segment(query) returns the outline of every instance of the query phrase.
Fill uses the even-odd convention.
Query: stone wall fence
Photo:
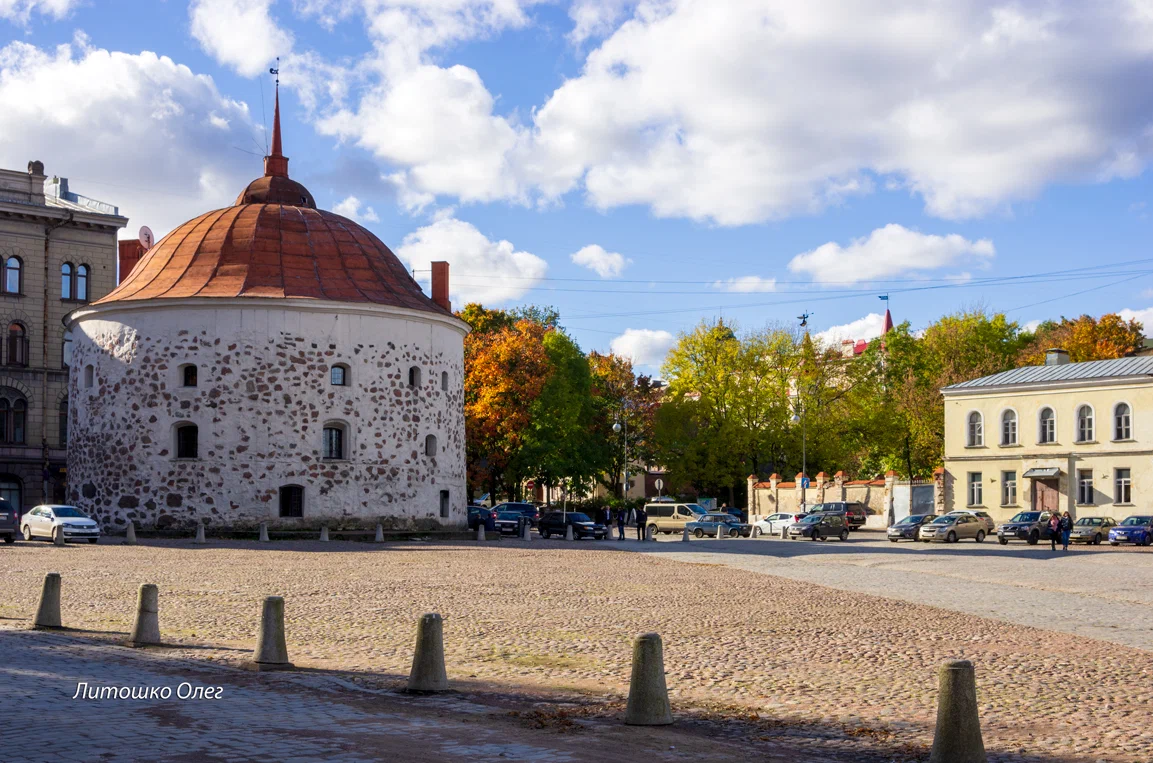
[[[798,473],[792,481],[784,481],[779,474],[773,473],[767,481],[760,481],[756,475],[748,476],[748,504],[749,522],[755,522],[777,512],[799,513],[803,506],[827,502],[853,502],[863,504],[868,512],[866,528],[882,529],[891,524],[894,518],[907,515],[907,507],[894,505],[895,494],[908,496],[909,488],[930,485],[926,480],[899,480],[895,471],[887,471],[883,478],[865,479],[849,479],[843,471],[837,471],[831,478],[823,471],[811,478],[808,489],[802,489],[803,473]],[[933,474],[933,505],[937,513],[943,512],[944,500],[944,472],[940,468]]]

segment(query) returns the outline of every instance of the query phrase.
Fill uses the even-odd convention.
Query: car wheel
[[[977,534],[975,539],[977,543],[982,543],[986,537],[984,530],[979,530]]]
[[[698,528],[697,529],[693,531],[694,537],[695,537],[699,539],[704,537],[704,533],[702,529]]]
[[[650,524],[647,526],[647,530],[653,534],[655,536],[657,533],[658,527],[654,524]]]
[[[1002,545],[1007,545],[1008,543],[1008,539],[1003,537],[999,537],[999,543]]]
[[[809,538],[811,541],[815,541],[819,540],[819,533],[814,530],[810,533]]]
[[[848,541],[849,535],[849,530],[845,529],[840,533],[839,537],[842,542]]]
[[[945,539],[949,543],[954,543],[958,541],[957,535],[954,531],[950,531]]]
[[[890,538],[889,540],[894,543],[897,543],[899,539],[895,538]]]
[[[15,542],[15,533],[5,536],[5,543],[11,544]]]
[[[547,530],[541,530],[540,533],[541,537],[546,540],[550,538],[551,534],[551,532]]]
[[[32,541],[34,538],[29,526],[25,525],[23,529],[23,536],[26,541]]]
[[[1100,534],[1096,534],[1094,537],[1093,542],[1094,545],[1100,545],[1102,540],[1102,538]]]
[[[1119,544],[1118,542],[1110,541],[1110,545],[1115,547],[1116,546],[1120,545]]]
[[[732,529],[734,530],[730,530],[728,534],[730,538],[735,538],[739,537],[740,533],[738,530]]]
[[[1144,546],[1148,546],[1153,542],[1153,538],[1148,534],[1146,534],[1143,539],[1142,544]]]
[[[1027,541],[1029,545],[1037,545],[1039,538],[1039,534],[1037,531],[1033,531],[1029,536]]]

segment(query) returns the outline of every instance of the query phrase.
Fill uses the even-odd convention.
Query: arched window
[[[189,423],[182,423],[177,426],[175,431],[176,439],[176,458],[183,459],[194,459],[198,458],[198,429],[197,425]]]
[[[180,367],[180,372],[181,386],[186,387],[198,387],[198,367],[194,364],[185,364]]]
[[[4,273],[3,284],[5,293],[14,294],[23,294],[23,276],[22,260],[18,257],[13,256],[4,261]]]
[[[339,460],[345,459],[347,447],[346,427],[339,423],[329,423],[323,429],[323,443],[322,458],[326,459]]]
[[[1119,403],[1114,410],[1114,440],[1130,440],[1132,435],[1131,426],[1131,411],[1130,406],[1126,403]]]
[[[89,297],[89,266],[82,264],[77,267],[75,297],[78,301],[87,301]]]
[[[1077,442],[1091,442],[1094,438],[1094,417],[1092,408],[1088,405],[1082,405],[1077,409],[1076,418],[1076,436]]]
[[[1017,415],[1015,411],[1011,410],[1007,410],[1002,414],[1001,429],[1001,446],[1017,445]]]
[[[11,322],[8,328],[8,349],[7,361],[8,365],[24,367],[28,366],[28,342],[27,333],[24,326],[18,322]]]
[[[1055,414],[1052,408],[1046,407],[1041,410],[1039,417],[1038,443],[1042,444],[1050,444],[1055,442]]]
[[[330,374],[330,382],[332,386],[348,386],[348,367],[342,364],[338,364],[331,367]]]
[[[66,447],[68,442],[68,425],[69,405],[68,398],[63,398],[58,405],[58,438],[61,447]]]
[[[409,376],[408,383],[409,387],[415,388],[421,386],[421,369],[417,366],[412,366],[409,370]]]
[[[425,452],[426,456],[433,457],[437,456],[437,439],[434,435],[430,435],[426,436],[425,445]]]
[[[83,379],[84,388],[91,388],[94,384],[94,368],[90,363],[84,367],[84,381]]]
[[[447,372],[442,372],[441,377],[441,387],[442,391],[448,391],[449,385],[449,377]]]
[[[25,443],[27,408],[27,402],[17,391],[5,387],[0,393],[0,443],[21,445]]]
[[[61,299],[66,300],[72,299],[73,295],[73,286],[74,268],[73,264],[69,262],[64,262],[61,267]]]
[[[983,446],[983,422],[980,412],[973,411],[968,418],[968,430],[967,443],[969,447],[976,447]]]
[[[62,368],[69,368],[72,362],[73,338],[71,328],[64,331],[62,339]]]
[[[303,516],[303,510],[304,488],[298,485],[286,485],[279,488],[279,516],[289,518],[299,518]]]
[[[13,402],[12,421],[12,426],[11,431],[12,437],[11,441],[15,444],[25,444],[26,440],[25,436],[27,409],[27,402],[21,398]]]
[[[9,474],[0,475],[0,499],[4,499],[18,509],[22,509],[22,480],[17,476]]]

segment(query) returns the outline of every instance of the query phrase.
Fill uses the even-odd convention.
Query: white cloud
[[[864,317],[845,324],[831,327],[814,335],[815,339],[825,346],[838,347],[843,340],[871,340],[881,336],[884,328],[884,313],[870,313]]]
[[[1118,311],[1119,316],[1126,321],[1134,319],[1141,323],[1146,335],[1153,334],[1153,307],[1135,310],[1126,308]]]
[[[600,36],[612,31],[629,7],[636,4],[636,0],[576,0],[570,7],[569,14],[574,22],[574,28],[569,36],[574,43],[579,44],[591,37]]]
[[[631,260],[618,253],[606,251],[603,247],[593,244],[584,247],[571,256],[571,262],[594,271],[603,279],[615,278],[620,276],[627,265],[631,263]]]
[[[776,279],[757,276],[744,276],[736,278],[731,278],[724,281],[717,281],[712,284],[713,288],[729,292],[743,293],[766,292],[772,292],[776,290]]]
[[[194,0],[189,9],[192,34],[204,50],[221,64],[230,66],[243,76],[253,77],[266,72],[275,59],[290,52],[293,45],[293,36],[277,24],[270,14],[270,7],[275,0]]]
[[[817,282],[854,282],[936,269],[974,260],[982,263],[995,256],[995,248],[989,239],[971,241],[957,234],[941,236],[920,233],[896,224],[890,224],[873,231],[866,237],[855,239],[846,247],[831,241],[811,251],[796,255],[788,264],[789,271],[810,274]]]
[[[520,298],[540,282],[547,270],[547,262],[531,253],[516,250],[512,243],[506,240],[492,241],[471,224],[451,217],[440,217],[431,224],[407,235],[396,253],[409,267],[421,271],[427,271],[433,261],[449,261],[451,296],[457,302],[480,302],[490,305]]]
[[[0,48],[0,167],[22,167],[31,159],[44,160],[47,174],[68,177],[73,191],[118,205],[122,214],[131,218],[126,235],[134,235],[138,225],[146,224],[159,234],[209,209],[228,206],[248,182],[263,173],[258,158],[243,155],[231,147],[251,145],[254,127],[246,106],[221,95],[211,78],[148,51],[135,55],[92,48],[81,35],[74,43],[47,51],[19,41]]]
[[[676,337],[668,331],[645,329],[630,329],[610,341],[610,348],[613,353],[631,359],[634,364],[658,367],[662,364],[667,353],[676,344]]]
[[[0,17],[21,24],[26,24],[29,20],[32,13],[37,12],[58,19],[62,18],[74,8],[78,6],[81,0],[0,0]]]
[[[350,195],[333,206],[332,211],[338,214],[353,220],[359,223],[368,222],[379,222],[379,218],[371,206],[365,207],[356,196]]]
[[[1025,322],[1021,327],[1022,332],[1035,333],[1043,321],[1039,319],[1035,319]]]

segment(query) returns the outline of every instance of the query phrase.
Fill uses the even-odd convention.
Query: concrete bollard
[[[486,541],[485,528],[483,523],[478,523],[476,535],[476,541]]]
[[[644,535],[646,541],[655,541],[655,534],[654,530],[652,526],[647,526],[645,532],[645,537]]]
[[[658,633],[647,633],[640,636],[634,641],[631,681],[624,722],[628,725],[667,725],[673,722],[664,671],[662,641]]]
[[[957,660],[944,663],[939,670],[939,692],[936,728],[929,763],[985,763],[987,759],[981,733],[976,694],[974,666],[967,660]]]
[[[261,522],[259,525],[259,531],[258,542],[269,542],[269,537],[267,523]]]
[[[443,624],[441,616],[435,613],[426,613],[419,619],[413,662],[407,685],[407,692],[440,692],[447,691],[449,687],[445,668],[443,642]]]
[[[61,628],[61,577],[59,573],[52,572],[45,575],[40,601],[34,621],[33,627],[39,629]]]
[[[203,522],[198,522],[195,538],[193,543],[201,545],[206,544],[205,529]]]
[[[139,590],[136,616],[129,640],[130,645],[136,647],[146,645],[159,645],[161,641],[158,619],[158,587],[153,584],[142,584]]]
[[[130,521],[127,526],[125,540],[125,545],[137,545],[137,540],[134,526],[134,522]]]
[[[751,529],[750,534],[750,538],[754,539],[758,538],[761,533],[759,526],[754,525]]]
[[[570,541],[574,540],[574,534],[572,525],[566,525],[565,540]]]
[[[379,543],[384,542],[383,529],[382,524],[378,523],[375,529],[375,533],[374,542]]]
[[[58,526],[53,530],[52,538],[54,545],[62,547],[65,546],[65,540],[63,531],[63,527]]]
[[[277,596],[270,596],[265,599],[263,604],[261,624],[253,661],[257,669],[293,668],[288,659],[285,636],[284,615],[284,598]]]
[[[522,532],[521,539],[525,541],[531,541],[531,522],[526,520],[524,523]]]
[[[322,526],[319,537],[319,542],[329,542],[329,531],[327,526]]]
[[[690,534],[687,526],[683,529],[682,542],[690,542]]]

